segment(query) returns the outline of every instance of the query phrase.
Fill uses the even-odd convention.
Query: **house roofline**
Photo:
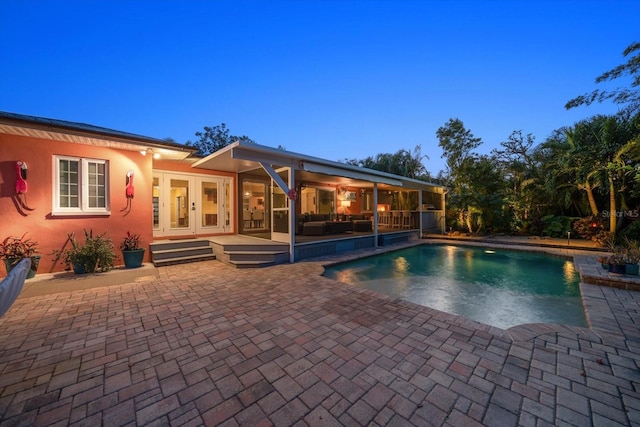
[[[248,148],[254,151],[279,157],[288,158],[294,161],[299,165],[298,169],[305,169],[300,162],[312,163],[333,168],[337,168],[353,172],[381,178],[401,181],[413,185],[428,187],[445,188],[443,185],[393,174],[386,172],[373,169],[365,168],[354,165],[329,160],[276,148],[249,142],[237,141],[207,157],[215,156],[218,152],[231,151],[237,147]],[[204,163],[206,158],[200,160],[195,163]]]
[[[106,139],[153,148],[164,148],[193,154],[197,148],[187,146],[182,144],[145,136],[82,123],[6,112],[0,110],[0,124],[19,126],[26,126],[35,129],[52,132],[62,132],[79,136]]]

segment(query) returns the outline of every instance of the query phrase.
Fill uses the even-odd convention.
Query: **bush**
[[[92,273],[98,271],[104,272],[109,270],[113,267],[116,256],[114,250],[113,242],[107,237],[106,232],[94,237],[91,229],[88,233],[85,228],[85,244],[78,244],[75,239],[75,233],[67,234],[72,247],[62,251],[57,250],[53,252],[56,259],[62,259],[68,270],[72,269],[86,273]]]
[[[637,219],[630,224],[621,231],[622,236],[632,240],[640,240],[640,220]]]
[[[137,250],[141,248],[140,245],[142,240],[140,235],[135,233],[133,234],[128,231],[127,230],[127,235],[123,239],[120,244],[119,249],[123,251]]]
[[[610,237],[610,233],[608,232],[601,216],[593,216],[584,217],[573,222],[573,229],[584,239],[593,241],[602,246],[606,246],[606,242]]]
[[[16,237],[10,236],[5,238],[0,244],[0,259],[16,259],[29,258],[35,256],[38,251],[38,244],[37,242],[25,237],[27,233],[26,233],[21,237]]]
[[[541,218],[542,226],[542,231],[544,235],[551,237],[567,237],[567,232],[571,231],[571,224],[572,218],[565,216],[559,216],[549,215]]]

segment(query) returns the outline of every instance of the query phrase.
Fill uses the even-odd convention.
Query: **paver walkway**
[[[347,285],[320,276],[322,265],[316,261],[252,270],[238,270],[215,261],[159,268],[160,277],[130,283],[20,299],[0,321],[0,425],[67,425],[208,425],[301,425],[320,426],[343,425],[443,425],[540,426],[544,425],[615,426],[640,425],[640,344],[637,332],[640,318],[638,293],[589,285],[590,301],[627,313],[606,330],[544,326],[503,330]],[[598,308],[598,322],[605,322],[607,314]]]

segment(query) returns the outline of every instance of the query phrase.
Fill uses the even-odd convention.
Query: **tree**
[[[198,155],[205,156],[217,151],[237,141],[248,143],[256,143],[252,139],[246,136],[238,136],[230,135],[230,132],[225,123],[220,123],[222,124],[212,127],[204,126],[204,132],[196,132],[195,135],[200,139],[195,142],[188,141],[186,145],[195,147],[198,149],[196,153]]]
[[[486,155],[480,156],[472,150],[481,145],[482,141],[465,128],[463,122],[458,119],[450,119],[445,125],[439,128],[436,133],[439,140],[439,145],[443,150],[442,157],[446,158],[449,190],[448,197],[448,212],[452,213],[460,228],[465,228],[470,232],[478,232],[482,230],[496,230],[508,228],[509,220],[505,221],[506,206],[505,191],[505,181],[495,159]]]
[[[528,220],[533,209],[543,204],[542,189],[544,185],[539,172],[540,165],[537,159],[534,147],[535,137],[531,134],[523,135],[522,131],[513,131],[506,141],[500,143],[502,148],[492,150],[493,161],[503,172],[503,178],[507,184],[506,195],[508,203],[512,210],[517,223],[513,228],[520,228],[521,224]],[[536,208],[537,213],[541,211]]]
[[[612,99],[615,104],[627,104],[625,110],[632,113],[640,111],[640,42],[634,42],[624,50],[623,55],[625,57],[629,56],[628,61],[604,73],[596,78],[595,82],[600,83],[614,80],[627,75],[633,78],[629,88],[621,88],[609,91],[597,89],[591,92],[577,97],[567,102],[564,108],[569,109],[584,105],[590,105],[594,102],[601,102],[605,100]],[[631,57],[630,55],[635,52],[637,53]]]
[[[463,122],[457,119],[451,119],[443,126],[437,130],[436,135],[439,140],[439,145],[443,151],[442,157],[446,159],[448,173],[451,179],[455,180],[457,175],[467,160],[476,156],[473,150],[482,144],[482,140],[473,136],[471,132],[465,128]]]
[[[513,131],[506,141],[500,143],[502,149],[495,149],[491,151],[497,163],[504,170],[505,176],[511,183],[514,195],[517,197],[521,194],[528,180],[532,178],[536,171],[537,167],[532,150],[535,140],[532,134],[528,134],[524,137],[521,131]]]
[[[430,175],[422,163],[422,159],[427,158],[427,156],[421,153],[421,146],[417,145],[412,154],[409,150],[401,149],[393,154],[385,153],[376,155],[375,157],[370,156],[364,159],[345,159],[345,163],[365,168],[376,170],[416,179],[421,179]]]
[[[575,215],[582,216],[586,206],[583,202],[586,194],[583,190],[582,185],[576,177],[577,171],[576,165],[571,162],[572,158],[568,153],[574,150],[573,142],[567,138],[568,128],[563,127],[554,131],[546,140],[535,149],[535,155],[540,164],[541,185],[540,190],[543,198],[547,200],[552,209],[563,213],[568,209]]]
[[[640,116],[631,119],[628,114],[619,114],[614,116],[599,115],[579,122],[565,130],[565,139],[563,149],[559,151],[554,163],[559,173],[564,173],[565,183],[570,178],[575,186],[586,193],[592,215],[598,215],[601,211],[597,205],[608,202],[609,208],[609,230],[615,232],[618,225],[617,219],[618,207],[627,210],[625,194],[630,183],[635,183],[636,166],[640,159],[638,135],[640,131],[638,124]],[[596,192],[608,196],[606,201],[602,199],[598,200]],[[554,141],[555,148],[559,148],[563,141]]]

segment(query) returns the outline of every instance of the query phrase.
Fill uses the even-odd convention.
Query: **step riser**
[[[244,254],[222,253],[217,253],[215,258],[219,261],[238,268],[256,268],[269,266],[279,264],[289,263],[289,254],[280,254],[269,256],[260,256],[254,255],[252,256]]]
[[[230,262],[239,261],[252,261],[275,262],[284,262],[289,259],[289,254],[281,255],[274,255],[240,254],[229,253],[228,258]]]
[[[265,263],[263,264],[230,264],[232,265],[239,269],[245,269],[262,268],[267,267],[278,264],[280,263]]]
[[[216,245],[222,247],[222,250],[226,252],[241,251],[259,252],[262,251],[270,252],[277,251],[288,251],[290,247],[282,245],[262,245],[258,246],[254,245],[230,244],[225,244],[223,245]]]
[[[189,259],[171,258],[155,261],[154,262],[155,267],[163,266],[181,264],[197,262],[203,261],[214,260],[217,258],[213,255],[203,256],[194,257]]]
[[[210,255],[214,253],[211,247],[206,248],[198,248],[177,250],[166,252],[160,252],[162,253],[155,252],[152,254],[154,260],[160,260],[170,258],[187,256],[206,255]]]
[[[199,240],[197,241],[184,241],[176,242],[160,243],[156,243],[150,244],[150,249],[152,252],[155,251],[174,250],[179,249],[194,248],[209,247],[211,242],[204,240]]]

